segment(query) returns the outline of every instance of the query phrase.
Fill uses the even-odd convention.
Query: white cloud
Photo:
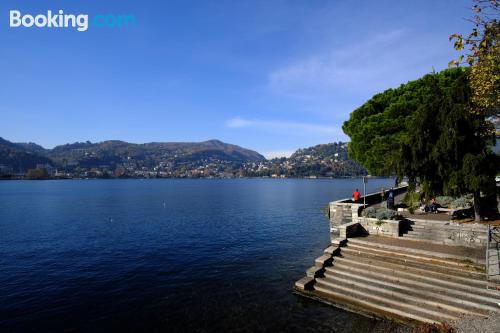
[[[321,96],[330,95],[334,92],[338,93],[367,91],[371,93],[404,83],[408,80],[416,78],[423,73],[429,72],[433,69],[428,67],[428,57],[433,55],[429,50],[432,46],[422,40],[417,40],[402,28],[385,33],[378,34],[364,40],[356,40],[352,43],[343,47],[312,55],[292,62],[271,72],[268,76],[267,87],[274,93],[302,99],[314,100]]]
[[[254,123],[255,122],[240,118],[234,118],[232,119],[231,119],[226,122],[226,126],[232,128],[239,128],[246,127],[254,125]]]
[[[253,128],[261,130],[277,132],[295,135],[309,135],[326,136],[330,137],[335,136],[344,135],[341,129],[337,127],[306,123],[295,122],[277,121],[254,120],[250,120],[238,117],[227,120],[225,125],[230,128]]]

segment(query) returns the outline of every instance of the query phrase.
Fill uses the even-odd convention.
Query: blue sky
[[[139,143],[155,141],[198,141],[216,139],[254,149],[267,156],[283,155],[301,147],[347,139],[340,128],[350,113],[376,93],[417,78],[426,73],[443,69],[456,54],[447,38],[450,33],[470,31],[470,24],[463,19],[470,16],[470,0],[332,1],[309,0],[277,1],[46,1],[2,1],[0,5],[0,70],[3,84],[0,90],[0,136],[15,142],[36,142],[46,147],[77,141],[118,139]],[[122,29],[92,28],[84,32],[71,29],[9,28],[9,11],[14,9],[24,14],[46,14],[48,10],[77,14],[133,14],[136,18],[136,26]]]

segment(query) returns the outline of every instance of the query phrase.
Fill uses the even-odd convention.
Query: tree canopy
[[[488,146],[494,144],[494,132],[489,130],[493,126],[483,118],[470,112],[471,91],[468,76],[469,68],[452,68],[439,73],[433,73],[403,85],[396,89],[390,89],[378,94],[350,114],[349,120],[344,123],[343,130],[351,139],[349,146],[349,156],[360,163],[373,175],[408,177],[411,185],[420,184],[426,196],[432,196],[440,194],[455,195],[487,189],[492,182],[498,167],[497,157]]]

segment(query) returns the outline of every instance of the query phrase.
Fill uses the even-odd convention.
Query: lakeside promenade
[[[351,311],[373,317],[389,319],[412,325],[424,323],[437,324],[444,322],[452,322],[465,315],[471,315],[483,318],[500,313],[500,282],[498,253],[499,243],[498,231],[482,223],[455,223],[449,211],[436,214],[411,214],[400,209],[401,220],[383,220],[361,216],[364,208],[381,206],[381,193],[373,193],[361,198],[360,202],[366,199],[367,207],[348,199],[330,202],[329,207],[331,244],[306,272],[306,276],[295,283],[295,291],[301,295]],[[407,188],[396,188],[396,201],[401,200]]]

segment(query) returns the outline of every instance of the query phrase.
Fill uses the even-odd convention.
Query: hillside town
[[[254,177],[277,178],[337,178],[354,177],[366,175],[365,169],[355,162],[347,158],[347,143],[340,142],[320,145],[298,150],[288,158],[256,159],[237,160],[228,156],[218,156],[218,154],[206,155],[201,158],[190,158],[179,153],[172,155],[165,154],[157,158],[146,158],[142,155],[138,156],[127,156],[120,161],[110,158],[105,159],[98,157],[102,152],[78,148],[70,149],[67,155],[75,158],[65,157],[62,163],[53,162],[37,163],[32,167],[15,169],[12,165],[0,164],[0,178],[5,179],[56,179],[115,178],[239,178]]]

